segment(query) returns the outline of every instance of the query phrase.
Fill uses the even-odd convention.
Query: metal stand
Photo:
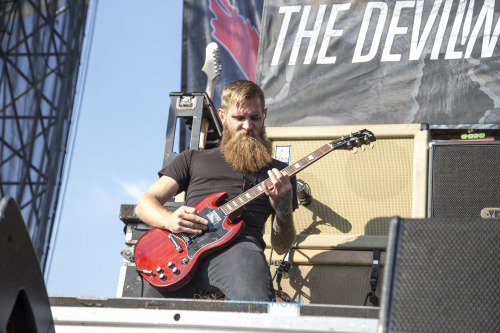
[[[189,149],[209,149],[215,147],[219,142],[222,135],[222,126],[212,102],[206,93],[170,93],[171,101],[167,126],[163,163],[162,167],[166,166],[179,154],[174,152],[175,148],[178,148],[179,152]],[[185,126],[178,129],[175,128],[183,122],[178,122],[178,119],[184,120]],[[179,142],[175,140],[176,133],[180,133]],[[186,144],[186,140],[189,136],[189,145]]]

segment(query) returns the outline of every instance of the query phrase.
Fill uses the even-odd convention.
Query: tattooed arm
[[[275,251],[279,254],[284,254],[287,252],[294,241],[296,236],[296,232],[293,221],[293,212],[292,203],[293,189],[288,175],[282,173],[276,169],[268,170],[269,177],[273,184],[272,191],[265,187],[264,191],[269,196],[271,204],[275,211],[275,218],[273,222],[271,236],[271,243]]]

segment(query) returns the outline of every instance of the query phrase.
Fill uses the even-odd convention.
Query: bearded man
[[[165,292],[155,289],[145,282],[144,297],[176,297],[191,298],[201,294],[212,293],[231,299],[255,300],[261,302],[275,300],[275,295],[270,272],[263,251],[266,245],[263,239],[264,224],[270,215],[274,214],[271,237],[272,248],[279,254],[286,254],[297,235],[293,223],[293,210],[298,207],[296,193],[296,180],[279,171],[287,165],[272,158],[271,145],[265,133],[264,122],[268,111],[264,106],[264,94],[259,86],[250,81],[240,80],[228,84],[223,90],[221,98],[221,108],[217,111],[224,128],[220,147],[207,150],[188,150],[181,153],[167,166],[158,173],[160,177],[139,200],[135,210],[136,215],[144,222],[154,227],[166,229],[174,233],[182,233],[200,234],[207,229],[208,221],[201,217],[193,206],[206,197],[217,192],[227,192],[229,201],[269,177],[273,185],[269,189],[264,185],[264,194],[244,207],[240,217],[246,223],[242,233],[231,245],[205,258],[188,284],[173,292]],[[185,205],[172,213],[162,206],[181,191],[185,191]]]

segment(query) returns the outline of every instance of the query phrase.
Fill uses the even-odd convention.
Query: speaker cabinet
[[[23,332],[54,332],[54,327],[50,305],[38,259],[28,232],[16,202],[11,197],[2,197],[0,201],[0,332],[12,333]]]
[[[480,217],[484,208],[500,207],[500,192],[497,187],[500,182],[500,142],[464,142],[436,141],[431,144],[430,153],[429,194],[429,208],[428,217]]]
[[[500,271],[499,259],[500,253],[500,224],[498,219],[465,218],[407,219],[394,218],[391,222],[385,269],[385,276],[380,314],[379,332],[498,332],[500,325],[500,285],[498,278]]]
[[[371,280],[373,268],[373,251],[337,250],[293,249],[290,254],[288,261],[291,265],[286,276],[282,278],[278,285],[276,277],[274,283],[275,290],[282,292],[277,294],[279,300],[290,299],[297,303],[308,304],[331,304],[357,306],[378,306],[375,299],[380,299],[383,279],[383,266],[386,252],[382,252],[378,264],[377,276],[373,299],[366,296],[372,291]],[[277,276],[278,264],[276,254],[273,254],[271,262],[271,272],[273,276]],[[270,250],[265,254],[270,255]]]
[[[295,226],[298,234],[296,246],[300,248],[349,248],[362,249],[385,248],[390,216],[400,216],[410,218],[422,218],[426,216],[428,144],[429,133],[425,126],[420,124],[403,124],[399,125],[320,126],[316,127],[267,127],[267,134],[273,143],[273,147],[288,146],[290,151],[289,162],[293,163],[325,144],[340,137],[365,128],[373,132],[377,140],[372,147],[354,154],[346,150],[335,150],[299,173],[296,177],[309,185],[312,197],[310,205],[301,205],[294,213]],[[269,235],[271,224],[266,223],[265,235]]]
[[[366,129],[374,133],[377,140],[373,147],[353,153],[345,150],[335,150],[296,175],[308,185],[312,196],[310,205],[301,205],[294,213],[294,221],[297,235],[288,279],[282,279],[282,288],[292,297],[299,296],[307,303],[362,305],[370,287],[370,273],[372,269],[373,249],[385,249],[390,218],[395,215],[411,218],[424,218],[426,213],[427,193],[427,176],[429,131],[425,125],[417,124],[388,125],[273,127],[267,128],[267,133],[282,158],[287,151],[290,164],[306,156],[321,146],[344,135]],[[267,222],[265,232],[265,241],[270,248],[271,222]],[[270,267],[273,274],[276,267]]]

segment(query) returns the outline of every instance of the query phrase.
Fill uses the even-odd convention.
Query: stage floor
[[[280,331],[295,332],[377,332],[379,308],[375,307],[342,306],[332,305],[317,305],[290,303],[256,303],[236,300],[226,301],[175,299],[119,298],[57,297],[50,297],[51,308],[57,333],[66,332],[97,332],[166,331],[198,332],[202,331],[225,332],[276,332]]]

